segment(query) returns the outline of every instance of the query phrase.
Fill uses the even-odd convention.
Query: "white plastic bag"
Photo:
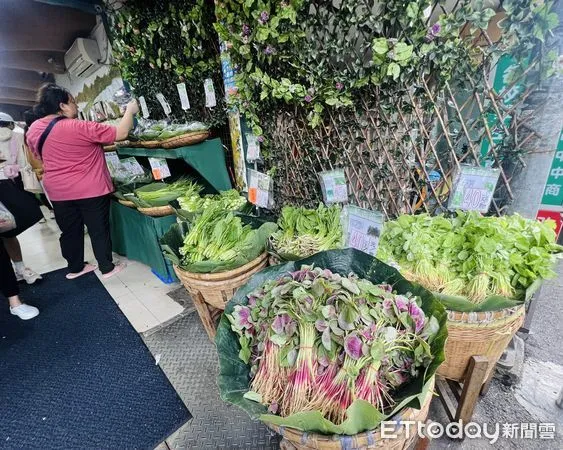
[[[8,232],[16,228],[16,224],[15,219],[11,212],[5,207],[3,203],[0,202],[0,233]]]

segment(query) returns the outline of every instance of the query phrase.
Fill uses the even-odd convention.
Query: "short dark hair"
[[[37,97],[37,105],[33,108],[33,112],[37,118],[41,118],[51,114],[55,114],[59,112],[61,103],[67,104],[70,99],[70,93],[64,88],[52,83],[47,83],[39,89]]]

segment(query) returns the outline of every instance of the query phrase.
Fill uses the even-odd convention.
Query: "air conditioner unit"
[[[71,76],[78,78],[83,78],[87,77],[96,71],[100,66],[99,62],[101,57],[98,45],[96,41],[92,39],[77,38],[65,55],[64,59],[67,70]]]

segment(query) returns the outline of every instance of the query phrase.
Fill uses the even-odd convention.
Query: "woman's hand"
[[[116,137],[116,141],[120,141],[124,140],[128,137],[129,133],[133,126],[133,118],[135,114],[139,112],[139,108],[138,104],[136,100],[131,100],[127,105],[125,113],[117,127]]]
[[[126,113],[131,113],[129,114],[134,115],[138,113],[139,111],[139,107],[137,101],[134,99],[127,104],[126,111]]]

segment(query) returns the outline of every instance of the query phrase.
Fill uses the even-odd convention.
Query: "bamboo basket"
[[[417,437],[417,424],[411,424],[408,435],[405,425],[399,425],[395,431],[389,431],[397,438],[383,438],[379,429],[365,432],[353,436],[331,435],[325,435],[303,432],[296,429],[280,427],[269,424],[265,424],[283,437],[279,447],[283,450],[317,449],[322,450],[359,450],[370,449],[407,450],[415,441]],[[431,387],[420,410],[407,408],[388,420],[404,422],[408,421],[425,422],[428,414],[433,395],[434,379]]]
[[[172,215],[175,213],[174,209],[169,205],[165,205],[165,206],[145,208],[142,208],[138,207],[137,210],[143,214],[154,217],[161,217],[165,216]]]
[[[121,205],[132,208],[136,208],[136,206],[134,202],[127,200],[118,199],[118,201]]]
[[[188,272],[174,265],[175,272],[182,283],[191,296],[206,331],[211,339],[215,337],[217,320],[225,308],[226,303],[232,298],[236,290],[247,282],[250,277],[267,266],[268,258],[267,252],[262,255],[250,262],[236,269],[229,271],[217,273],[196,273]]]
[[[197,131],[164,140],[160,142],[160,147],[167,149],[172,149],[180,147],[192,145],[205,141],[209,136],[209,131]]]
[[[508,308],[498,311],[465,313],[447,310],[448,318],[447,324],[448,336],[445,346],[445,360],[438,369],[437,374],[445,378],[458,381],[463,381],[471,356],[485,356],[489,361],[485,379],[486,381],[499,359],[513,337],[524,321],[525,311],[525,305]]]

